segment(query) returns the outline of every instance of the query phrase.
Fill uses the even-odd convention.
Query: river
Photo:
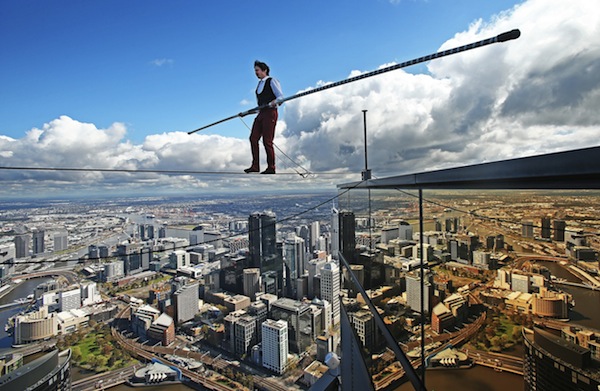
[[[432,391],[457,390],[464,391],[480,391],[482,390],[491,391],[522,390],[524,387],[524,381],[522,376],[517,375],[505,372],[497,372],[490,368],[477,365],[469,369],[450,369],[428,370],[425,375],[425,385],[427,390]],[[397,391],[408,391],[413,389],[411,382],[407,382],[396,388]]]
[[[569,315],[571,322],[582,326],[600,330],[600,311],[597,310],[600,308],[600,291],[596,291],[589,289],[571,286],[561,285],[557,285],[557,287],[571,294],[575,302],[575,307],[570,310]],[[555,277],[565,279],[572,282],[580,282],[582,281],[556,262],[547,261],[537,261],[535,262],[546,266]]]

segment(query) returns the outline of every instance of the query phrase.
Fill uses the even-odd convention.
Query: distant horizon
[[[5,202],[14,202],[44,200],[47,201],[80,200],[108,200],[144,198],[153,199],[184,198],[183,199],[198,197],[196,198],[205,198],[213,196],[221,196],[225,195],[236,196],[242,196],[246,194],[277,195],[309,194],[313,193],[317,194],[336,193],[338,189],[312,188],[306,189],[273,189],[265,190],[255,189],[242,191],[230,189],[217,190],[196,193],[188,192],[176,193],[172,192],[159,194],[155,193],[139,194],[126,194],[122,193],[112,194],[90,194],[86,193],[74,194],[60,194],[40,195],[18,196],[6,196],[0,195],[0,201]]]

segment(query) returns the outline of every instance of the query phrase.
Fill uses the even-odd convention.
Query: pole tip
[[[519,29],[513,29],[513,30],[498,35],[497,38],[498,42],[503,42],[519,38],[521,34]]]

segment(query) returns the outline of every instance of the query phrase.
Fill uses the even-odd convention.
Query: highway
[[[137,369],[143,367],[143,365],[138,364],[136,365],[112,371],[102,373],[81,379],[72,383],[72,391],[85,391],[103,389],[112,387],[126,382],[130,378],[131,378]]]
[[[469,353],[467,349],[462,351],[468,354],[475,364],[486,366],[494,369],[498,371],[505,371],[523,376],[523,359],[521,358],[503,354],[479,351]]]

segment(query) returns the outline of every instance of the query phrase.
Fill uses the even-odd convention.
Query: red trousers
[[[276,108],[271,109],[264,109],[260,111],[254,121],[249,139],[252,153],[252,168],[260,169],[259,148],[258,144],[261,137],[262,137],[266,153],[268,168],[275,170],[275,155],[273,145],[276,124],[278,117],[278,112]]]

